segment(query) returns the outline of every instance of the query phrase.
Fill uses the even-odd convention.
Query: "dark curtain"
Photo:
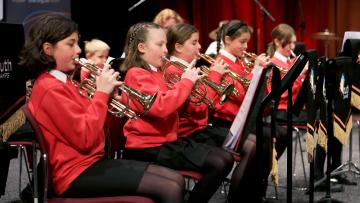
[[[111,47],[111,55],[116,57],[121,55],[126,33],[130,26],[140,21],[152,21],[156,14],[163,8],[171,8],[179,12],[182,17],[186,19],[188,23],[195,25],[200,30],[200,38],[203,51],[205,51],[211,40],[207,35],[218,26],[220,20],[239,19],[245,21],[254,28],[254,32],[250,41],[248,51],[260,53],[265,51],[266,44],[271,41],[270,33],[273,28],[280,23],[289,23],[296,31],[297,37],[299,42],[304,42],[307,49],[314,49],[318,50],[320,56],[324,55],[324,41],[315,39],[311,36],[317,32],[323,32],[327,27],[330,32],[334,32],[340,39],[336,41],[329,41],[329,57],[335,57],[341,47],[344,31],[351,30],[359,30],[360,24],[359,0],[350,0],[346,1],[340,0],[258,0],[269,12],[277,20],[273,22],[266,16],[264,16],[259,7],[254,0],[146,0],[131,11],[127,10],[133,5],[140,1],[138,0],[124,0],[120,1],[106,0],[90,0],[86,1],[86,9],[84,9],[84,2],[79,0],[72,0],[71,8],[72,18],[80,24],[80,29],[82,40],[89,40],[95,37],[102,39],[109,43]]]

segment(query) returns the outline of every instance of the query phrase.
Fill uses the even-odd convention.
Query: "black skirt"
[[[78,176],[69,187],[62,196],[65,197],[100,197],[107,196],[130,195],[137,195],[138,187],[146,169],[149,164],[150,163],[131,160],[107,160],[105,159],[95,163]]]
[[[190,139],[185,138],[181,138],[174,142],[164,144],[161,146],[152,148],[136,149],[126,149],[124,152],[124,159],[132,159],[153,162],[160,165],[177,170],[190,170],[199,171],[202,167],[208,155],[211,150],[211,147],[201,143],[197,143]]]
[[[189,139],[191,139],[198,143],[199,143],[208,144],[206,145],[221,147],[228,134],[230,129],[226,127],[212,125],[211,127],[210,125],[205,128],[205,129],[197,131],[193,133],[189,136]]]

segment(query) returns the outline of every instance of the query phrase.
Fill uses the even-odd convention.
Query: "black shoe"
[[[331,182],[330,185],[331,191],[332,193],[339,192],[343,192],[344,190],[344,189],[343,185]],[[325,192],[327,189],[326,183],[325,181],[323,182],[319,185],[316,187],[315,188],[315,192]]]
[[[349,180],[345,174],[340,174],[333,177],[333,179],[334,179],[336,183],[344,185],[357,185],[357,182],[350,180]]]

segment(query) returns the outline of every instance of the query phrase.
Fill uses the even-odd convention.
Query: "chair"
[[[296,164],[297,144],[299,144],[300,153],[301,157],[303,172],[304,177],[305,181],[305,188],[300,188],[306,190],[307,185],[308,187],[305,165],[304,157],[302,151],[303,153],[303,149],[301,139],[301,130],[305,130],[306,132],[307,128],[306,125],[294,125],[293,128],[293,132],[294,130],[296,134],[294,151],[293,156],[293,169],[292,167],[293,172],[293,176],[296,176],[295,170],[296,168]]]
[[[51,183],[51,176],[49,163],[48,158],[48,152],[42,132],[37,122],[30,111],[27,103],[22,108],[33,129],[35,133],[36,139],[38,146],[38,148],[41,154],[40,158],[40,162],[42,167],[39,171],[43,170],[43,176],[40,184],[37,184],[37,172],[36,165],[34,165],[34,179],[33,177],[35,187],[34,188],[34,202],[38,202],[38,198],[37,187],[40,186],[39,191],[43,193],[40,199],[44,202],[50,202],[57,203],[68,202],[66,203],[73,202],[96,203],[100,202],[105,203],[109,202],[114,203],[118,202],[139,203],[155,203],[152,199],[146,197],[138,196],[118,196],[106,197],[84,198],[62,198],[56,197],[48,198],[48,193],[50,190],[49,183]],[[33,152],[36,154],[36,151]]]
[[[191,181],[191,180],[195,182],[195,183],[199,181],[203,178],[203,174],[202,174],[199,172],[188,170],[177,170],[177,172],[178,172],[184,177],[186,181],[185,182],[185,188],[187,191],[191,191],[192,190]]]
[[[19,159],[19,181],[18,185],[19,195],[20,197],[22,185],[21,187],[23,159],[25,159],[25,164],[29,182],[31,181],[32,166],[31,159],[32,161],[32,156],[29,157],[27,151],[31,149],[33,144],[34,137],[34,133],[27,124],[25,116],[22,110],[21,111],[21,107],[25,102],[25,95],[16,100],[11,106],[6,109],[5,113],[2,114],[0,119],[1,121],[0,130],[1,132],[0,139],[5,140],[7,145],[17,150],[18,154],[17,156]],[[15,157],[13,155],[10,159]]]

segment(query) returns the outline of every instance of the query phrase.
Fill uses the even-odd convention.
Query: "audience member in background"
[[[153,22],[161,26],[166,29],[167,29],[174,25],[178,23],[183,23],[184,21],[184,19],[175,11],[171,9],[167,8],[161,10],[155,17],[153,21]]]
[[[224,21],[220,21],[219,24],[218,28],[217,28],[209,33],[209,38],[213,40],[210,44],[205,52],[205,54],[210,56],[214,58],[224,46],[224,44],[222,40],[220,42],[220,46],[218,51],[218,49],[217,34],[220,30],[223,25],[229,22],[228,20],[222,20]]]

